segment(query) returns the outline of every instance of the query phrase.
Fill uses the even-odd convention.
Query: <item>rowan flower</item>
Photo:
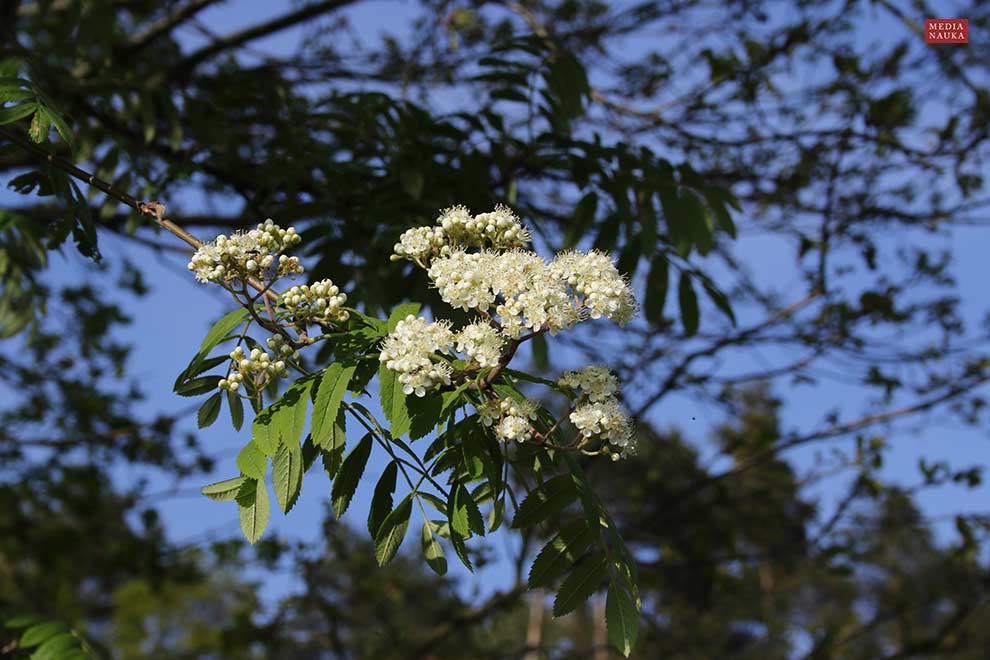
[[[558,276],[571,286],[592,319],[605,317],[622,324],[630,321],[637,311],[635,297],[628,283],[618,271],[608,254],[596,250],[586,253],[571,251],[558,254],[550,268]]]
[[[473,309],[486,310],[495,302],[495,295],[492,290],[493,263],[496,255],[488,251],[469,253],[459,249],[454,251],[448,256],[434,260],[428,271],[443,300],[453,307],[466,310]]]
[[[519,338],[526,330],[535,331],[545,327],[553,334],[562,329],[574,326],[581,318],[567,293],[565,284],[549,268],[547,262],[531,251],[513,250],[498,255],[492,278],[494,291],[502,296],[503,302],[496,307],[505,334]]]
[[[226,283],[236,279],[242,279],[268,269],[275,261],[275,257],[300,242],[301,238],[293,227],[284,230],[269,219],[247,232],[241,232],[228,236],[221,234],[215,240],[200,247],[193,256],[188,266],[200,282]],[[278,269],[279,275],[303,272],[298,259],[281,255]]]
[[[631,421],[621,409],[617,400],[613,396],[599,401],[585,403],[577,407],[570,413],[569,418],[585,438],[598,437],[623,451],[627,453],[632,451],[633,430]]]
[[[597,366],[588,366],[579,370],[565,372],[558,381],[559,386],[576,390],[580,389],[583,396],[592,402],[598,402],[613,397],[618,390],[618,382],[616,377],[607,367]]]
[[[497,437],[505,441],[513,441],[522,442],[532,437],[532,420],[536,420],[539,407],[535,401],[528,399],[518,400],[506,398],[505,399],[489,400],[478,406],[477,410],[483,425],[494,428]]]
[[[442,227],[417,227],[405,231],[400,237],[400,241],[394,245],[392,260],[407,259],[415,262],[425,267],[430,258],[440,253],[441,249],[447,245],[448,239]]]
[[[379,358],[387,368],[398,373],[398,380],[403,386],[403,393],[424,397],[427,391],[441,384],[449,385],[452,371],[449,364],[437,358],[436,352],[450,352],[454,339],[449,323],[444,321],[429,323],[426,319],[408,314],[384,340]]]
[[[465,355],[482,367],[492,367],[497,366],[507,339],[495,328],[487,323],[479,321],[466,326],[455,335],[457,351]]]
[[[507,206],[499,205],[494,211],[473,216],[465,206],[457,206],[444,210],[437,220],[437,226],[442,229],[449,240],[451,246],[462,245],[468,247],[507,249],[527,245],[530,239],[529,231],[524,227],[517,216]]]

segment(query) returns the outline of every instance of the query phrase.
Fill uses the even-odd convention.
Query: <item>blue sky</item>
[[[128,299],[126,307],[135,320],[125,336],[135,344],[131,367],[150,397],[141,407],[149,415],[186,408],[191,401],[171,394],[172,380],[194,352],[210,323],[231,307],[218,290],[197,284],[185,268],[186,258],[176,254],[159,254],[114,235],[101,234],[102,251],[110,263],[129,258],[140,264],[153,291],[145,299]],[[956,466],[989,462],[990,450],[986,429],[962,428],[947,418],[937,418],[917,432],[895,434],[884,474],[892,481],[910,484],[918,481],[917,459],[946,459]],[[237,533],[238,525],[235,506],[207,501],[196,492],[199,482],[183,484],[183,493],[159,502],[171,538],[178,541],[198,541]],[[953,272],[966,302],[962,312],[968,324],[978,326],[987,309],[985,296],[987,229],[959,228],[932,238],[954,252]],[[808,428],[819,424],[829,409],[841,408],[851,416],[863,410],[862,391],[844,385],[826,384],[794,388],[785,393],[784,428]],[[771,283],[786,294],[787,290],[803,291],[795,265],[793,244],[764,234],[742,237],[734,249],[761,282]],[[330,488],[321,471],[313,468],[296,507],[287,518],[273,511],[271,528],[286,536],[316,543]],[[691,438],[705,439],[724,418],[689,397],[674,397],[652,415],[651,420],[663,427],[678,426]],[[228,34],[283,10],[268,3],[241,1],[218,4],[202,13],[201,20],[217,33]],[[946,514],[990,509],[990,486],[973,491],[949,486],[925,493],[920,500],[927,515],[937,518]],[[235,476],[234,455],[249,440],[246,430],[235,433],[222,417],[214,427],[198,433],[203,445],[218,456],[215,480]],[[392,30],[412,16],[406,3],[385,2],[361,3],[347,11],[357,31],[374,34],[384,26]],[[452,570],[464,577],[463,590],[487,592],[508,584],[507,564],[499,561],[469,578],[450,556]],[[74,282],[91,272],[89,265],[70,249],[53,261],[52,282]],[[375,479],[365,479],[345,519],[366,535],[364,522]],[[252,48],[274,54],[293,52],[301,31],[295,30],[251,43]],[[849,448],[849,439],[792,452],[797,468],[808,469],[816,453],[832,446]],[[201,211],[207,206],[200,197],[161,200],[187,212]],[[272,598],[292,588],[291,580],[282,575],[271,577],[266,591]],[[736,358],[739,370],[765,361],[773,363],[782,356],[753,354]],[[516,537],[499,533],[488,541],[493,551],[503,556]],[[826,502],[834,498],[842,481],[830,480],[813,491]],[[377,447],[367,474],[377,477],[386,462]],[[415,513],[405,548],[419,552]],[[153,491],[166,490],[172,485],[157,475],[149,489]],[[23,202],[16,194],[0,192],[0,204]],[[939,527],[942,539],[952,538],[950,519]],[[190,49],[202,41],[202,37],[186,29]],[[116,476],[123,484],[133,480],[134,474],[122,469]],[[185,428],[195,429],[195,420],[191,418]]]

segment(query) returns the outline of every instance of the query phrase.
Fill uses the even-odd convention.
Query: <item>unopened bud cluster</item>
[[[263,279],[274,270],[275,277],[301,273],[303,269],[297,257],[291,257],[282,253],[301,242],[301,238],[293,227],[284,230],[269,219],[250,231],[237,233],[230,236],[220,235],[213,241],[203,245],[196,251],[188,265],[189,270],[193,271],[198,281],[205,283],[211,282],[223,284],[256,276]]]
[[[613,460],[635,452],[632,423],[621,407],[615,395],[618,390],[618,383],[614,374],[604,367],[590,366],[577,371],[566,372],[558,381],[559,386],[577,395],[576,406],[568,417],[584,438],[597,438],[608,445],[607,449]]]
[[[293,317],[298,320],[317,322],[343,322],[349,318],[349,313],[343,307],[347,300],[347,295],[341,292],[337,286],[328,278],[311,285],[294,286],[283,292],[278,301],[278,305],[290,311]]]
[[[273,378],[287,377],[287,367],[283,358],[290,356],[293,352],[291,347],[282,342],[274,341],[274,337],[269,342],[269,347],[275,349],[275,356],[258,348],[253,348],[247,355],[242,346],[237,346],[229,355],[232,362],[232,369],[225,379],[221,379],[218,384],[220,389],[237,392],[246,378],[255,389],[260,389]]]

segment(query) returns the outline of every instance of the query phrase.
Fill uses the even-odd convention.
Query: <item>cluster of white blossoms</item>
[[[580,389],[584,397],[593,402],[599,402],[613,397],[618,390],[618,381],[616,377],[608,368],[600,366],[588,366],[579,370],[565,372],[558,381],[559,386],[573,390]]]
[[[328,278],[310,285],[294,286],[283,292],[279,298],[278,305],[289,310],[296,319],[318,322],[346,321],[349,317],[348,311],[342,308],[347,300],[347,295],[341,292],[337,286]]]
[[[483,368],[497,366],[506,343],[506,337],[489,323],[478,321],[464,327],[455,335],[456,351],[463,354]]]
[[[558,254],[550,268],[553,273],[567,283],[581,299],[581,303],[588,311],[589,316],[594,319],[605,317],[624,324],[635,315],[637,307],[635,298],[628,284],[619,272],[608,254],[594,250],[586,253],[571,251]]]
[[[465,206],[455,206],[442,211],[434,226],[413,228],[404,232],[394,247],[393,261],[404,259],[412,261],[427,269],[431,260],[436,257],[451,255],[458,247],[502,250],[526,246],[530,240],[530,234],[517,217],[508,207],[499,204],[494,211],[473,216]]]
[[[434,261],[428,271],[443,300],[452,307],[465,310],[475,309],[486,311],[495,301],[492,278],[496,271],[494,262],[498,255],[488,251],[469,253],[459,248],[447,256]]]
[[[517,400],[505,398],[501,399],[488,400],[476,407],[479,417],[483,425],[494,428],[496,436],[504,441],[524,442],[532,437],[532,420],[536,420],[539,406],[535,401],[529,399]]]
[[[452,372],[451,366],[436,355],[439,352],[449,353],[454,342],[454,335],[448,322],[429,322],[423,318],[410,315],[398,322],[396,327],[383,342],[379,360],[389,369],[398,373],[398,380],[403,386],[403,393],[423,397],[430,390],[439,385],[449,385]]]
[[[489,313],[493,309],[502,330],[509,337],[518,338],[529,332],[545,330],[552,334],[573,326],[584,318],[607,318],[624,325],[636,314],[637,306],[629,284],[618,271],[608,254],[598,251],[584,253],[573,251],[561,253],[551,264],[529,249],[530,233],[507,207],[499,206],[494,211],[473,216],[464,206],[444,210],[433,227],[421,227],[406,231],[395,246],[392,260],[405,259],[413,261],[425,269],[445,302],[455,308]]]
[[[598,366],[589,366],[579,370],[566,372],[557,383],[563,388],[571,390],[580,390],[578,401],[569,418],[584,438],[598,438],[610,444],[610,454],[615,461],[621,456],[634,453],[633,430],[631,421],[622,409],[615,395],[618,390],[617,377],[606,368]]]
[[[245,378],[249,378],[257,388],[263,387],[266,382],[272,378],[287,377],[287,366],[282,359],[273,360],[271,354],[258,348],[252,349],[250,353],[246,355],[242,346],[237,346],[229,355],[233,363],[230,373],[218,383],[219,389],[237,392]],[[287,356],[293,352],[290,346],[276,342],[274,346],[281,346],[283,355]],[[288,348],[288,352],[283,351]]]
[[[293,227],[284,230],[269,219],[249,231],[228,236],[220,234],[214,241],[203,245],[196,251],[188,265],[189,270],[193,271],[198,281],[205,283],[211,282],[223,284],[231,281],[265,273],[276,264],[276,277],[304,272],[297,257],[290,257],[282,253],[287,249],[298,244],[302,240]]]

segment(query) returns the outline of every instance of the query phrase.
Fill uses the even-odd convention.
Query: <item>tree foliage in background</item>
[[[960,513],[952,547],[937,546],[912,496],[947,483],[979,485],[982,467],[923,461],[915,485],[895,488],[882,479],[883,460],[906,426],[934,412],[985,428],[986,332],[963,306],[981,304],[954,282],[952,242],[986,223],[988,8],[960,2],[959,16],[970,18],[971,43],[964,47],[926,47],[918,25],[940,11],[921,2],[649,2],[418,3],[404,24],[386,35],[353,24],[365,3],[332,1],[303,4],[223,35],[206,17],[223,3],[0,2],[5,126],[139,198],[167,202],[169,218],[194,231],[242,229],[269,215],[302,228],[315,278],[329,276],[371,313],[410,299],[438,302],[424,281],[386,263],[396,236],[455,202],[482,209],[508,199],[550,249],[576,245],[614,249],[642,295],[645,319],[629,335],[575,334],[567,351],[533,352],[537,364],[555,364],[565,355],[611,356],[654,453],[622,467],[629,477],[591,473],[640,552],[643,583],[642,657],[778,657],[979,656],[986,612],[985,516]],[[170,419],[146,420],[135,414],[121,347],[112,341],[118,295],[45,287],[47,253],[71,240],[85,256],[97,257],[103,230],[167,250],[168,238],[132,212],[0,139],[0,170],[20,199],[0,214],[0,322],[18,350],[5,353],[4,453],[0,577],[5,611],[38,611],[106,631],[114,588],[196,601],[211,579],[211,562],[171,551],[139,486],[121,492],[108,477],[115,464],[150,465],[181,478],[210,466]],[[478,648],[478,656],[523,652],[519,603],[477,616],[452,593],[435,625],[466,615],[432,650],[456,655],[467,624],[494,625],[506,615],[503,649]],[[684,396],[708,403],[730,426],[717,437],[715,462],[698,458],[703,439],[650,430]],[[795,428],[781,428],[765,393],[835,392],[837,385],[864,405],[831,409]],[[347,609],[345,589],[295,601],[297,625],[329,654],[366,646],[359,626],[316,640],[321,612]],[[823,455],[808,474],[796,475],[783,452],[825,442],[843,450]],[[593,653],[578,624],[555,641],[549,631],[538,643],[577,656]],[[748,261],[747,245],[772,245],[764,254],[795,274],[785,282],[768,277]],[[834,503],[813,501],[808,489],[836,474],[846,475],[847,495]],[[267,52],[263,37],[295,29],[305,36],[296,52]],[[193,625],[177,621],[185,631],[146,644],[199,644]],[[120,649],[134,643],[136,623],[118,621]],[[41,548],[53,553],[54,571],[29,561]],[[228,627],[265,627],[242,610]],[[93,553],[90,562],[59,555],[59,546]],[[113,543],[108,554],[89,540],[97,529]],[[192,200],[202,191],[216,204],[208,213]],[[415,619],[396,638],[425,628]]]

